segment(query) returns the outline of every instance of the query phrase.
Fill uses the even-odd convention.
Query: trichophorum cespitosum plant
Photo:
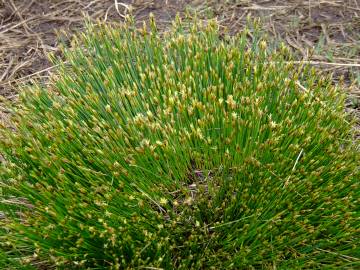
[[[169,31],[159,32],[153,19],[142,28],[137,28],[131,18],[117,28],[102,24],[88,26],[88,30],[74,39],[71,48],[64,48],[64,60],[54,60],[58,67],[47,85],[36,84],[22,91],[20,101],[11,108],[14,128],[1,128],[1,149],[4,159],[1,170],[0,264],[5,267],[77,269],[323,269],[354,269],[360,266],[359,232],[359,153],[354,142],[351,121],[344,111],[344,96],[329,80],[307,65],[294,64],[286,45],[270,46],[257,32],[256,27],[246,29],[236,36],[221,36],[216,21],[204,23],[198,21],[182,22],[178,17]]]

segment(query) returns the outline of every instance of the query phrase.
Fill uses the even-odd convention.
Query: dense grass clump
[[[1,149],[6,160],[1,170],[1,205],[0,264],[18,263],[24,266],[56,266],[61,269],[132,269],[145,267],[168,269],[245,269],[354,268],[359,266],[359,154],[352,139],[351,126],[344,111],[344,98],[326,79],[318,77],[314,70],[306,66],[295,66],[289,59],[287,48],[269,49],[266,43],[248,30],[234,37],[220,37],[215,21],[203,26],[195,22],[188,25],[177,20],[170,32],[159,34],[152,19],[148,29],[136,29],[131,20],[119,28],[105,26],[89,27],[89,31],[74,41],[72,49],[65,49],[66,62],[61,64],[48,87],[34,86],[23,93],[20,104],[13,111],[14,128],[2,130]]]

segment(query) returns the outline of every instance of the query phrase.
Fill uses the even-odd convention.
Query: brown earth
[[[264,31],[278,40],[282,40],[292,47],[300,59],[308,60],[322,71],[334,73],[335,83],[338,76],[343,74],[348,85],[349,99],[349,109],[359,114],[360,92],[360,0],[292,0],[288,1],[268,0],[212,0],[208,1],[196,0],[77,0],[0,0],[0,96],[4,97],[9,100],[16,98],[20,83],[26,83],[35,78],[40,78],[46,82],[52,67],[46,56],[49,52],[58,53],[59,38],[57,32],[64,31],[71,34],[82,31],[86,17],[93,21],[98,19],[113,23],[118,23],[123,21],[125,15],[131,11],[138,22],[146,20],[149,13],[153,13],[162,27],[166,27],[177,12],[184,14],[185,10],[192,14],[196,10],[203,19],[216,17],[222,26],[231,33],[240,31],[246,23],[246,17],[260,17],[263,22]]]

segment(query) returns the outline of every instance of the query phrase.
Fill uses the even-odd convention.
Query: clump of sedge
[[[2,128],[1,150],[5,159],[1,169],[1,210],[0,249],[0,264],[7,266],[17,264],[26,267],[42,265],[64,269],[132,269],[146,267],[154,269],[258,269],[339,268],[359,266],[359,154],[352,139],[351,125],[344,111],[344,98],[328,79],[320,77],[310,66],[293,64],[286,47],[271,48],[253,32],[249,41],[249,28],[234,37],[220,37],[217,23],[212,21],[205,25],[196,22],[184,23],[177,18],[171,31],[159,34],[153,19],[142,29],[137,29],[130,18],[124,25],[116,29],[105,25],[92,26],[75,40],[72,48],[64,50],[66,63],[61,62],[48,87],[37,85],[23,91],[20,103],[12,109],[14,128]]]

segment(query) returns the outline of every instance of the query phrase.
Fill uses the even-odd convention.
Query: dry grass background
[[[307,60],[324,72],[333,72],[335,84],[339,75],[343,75],[348,86],[346,90],[349,94],[349,109],[360,115],[360,0],[291,0],[287,1],[269,0],[212,0],[208,1],[194,0],[81,0],[0,0],[0,96],[4,97],[9,100],[16,99],[19,84],[26,83],[35,78],[39,78],[45,81],[52,69],[46,55],[50,52],[58,53],[58,40],[56,32],[63,31],[71,34],[81,31],[84,26],[85,15],[92,20],[102,19],[112,23],[118,23],[122,21],[125,14],[131,10],[139,22],[146,19],[151,11],[164,28],[178,12],[183,14],[187,9],[191,12],[196,10],[203,18],[217,17],[223,28],[232,33],[239,31],[244,27],[247,16],[262,18],[264,31],[277,40],[283,40],[293,48],[300,60]]]

